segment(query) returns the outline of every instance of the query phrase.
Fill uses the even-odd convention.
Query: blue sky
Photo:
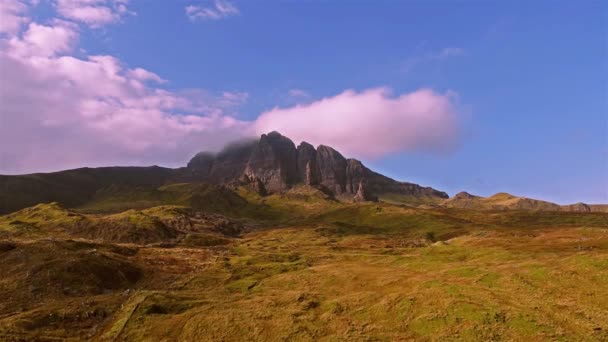
[[[225,92],[247,95],[238,105],[222,107],[223,113],[243,122],[255,121],[263,112],[313,103],[319,99],[333,97],[349,89],[358,92],[383,87],[397,95],[410,93],[426,88],[440,94],[455,94],[459,136],[449,151],[437,153],[418,148],[390,149],[379,155],[354,154],[374,169],[397,179],[432,186],[452,194],[462,190],[485,196],[501,191],[563,203],[583,202],[608,203],[608,105],[607,4],[601,1],[538,1],[534,2],[428,1],[241,1],[221,2],[235,8],[215,18],[187,18],[185,7],[219,9],[213,1],[133,1],[125,3],[129,11],[114,22],[101,25],[79,22],[77,47],[70,52],[74,56],[111,55],[130,68],[139,67],[150,71],[167,81],[155,87],[177,93],[195,89],[203,91],[216,100]],[[46,24],[61,13],[56,2],[40,4],[30,9],[31,20]],[[173,166],[180,160],[165,160],[170,151],[157,154],[146,150],[149,159],[133,160],[134,165],[158,159],[157,164]],[[130,154],[117,159],[108,156],[98,162],[128,163]],[[32,167],[9,167],[6,172],[32,171]],[[360,131],[352,130],[352,139],[357,139]]]

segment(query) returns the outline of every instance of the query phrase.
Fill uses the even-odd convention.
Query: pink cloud
[[[142,68],[137,68],[129,70],[129,76],[130,76],[140,81],[153,81],[159,83],[165,83],[166,81],[156,74]]]
[[[282,109],[276,108],[262,114],[255,122],[255,131],[261,133],[276,130],[292,138],[297,142],[304,140],[314,144],[327,144],[349,155],[364,157],[377,157],[401,151],[429,151],[442,153],[453,148],[458,136],[458,115],[455,103],[455,95],[451,93],[439,94],[429,89],[423,89],[410,93],[393,96],[387,88],[374,88],[359,92],[348,90],[335,96],[322,99],[309,104]]]
[[[458,133],[455,98],[451,93],[439,94],[427,89],[394,96],[385,88],[375,88],[359,92],[348,90],[335,96],[288,108],[277,108],[261,114],[255,121],[242,121],[233,111],[248,100],[249,93],[230,91],[215,93],[200,89],[170,90],[162,88],[166,80],[152,71],[128,66],[118,58],[108,55],[75,56],[80,30],[76,24],[54,18],[44,25],[25,18],[26,9],[19,8],[16,15],[29,25],[21,25],[15,30],[0,37],[0,173],[16,173],[39,172],[87,166],[130,165],[149,165],[182,166],[193,155],[202,150],[218,150],[229,141],[246,136],[277,130],[298,142],[304,140],[314,144],[328,144],[351,156],[376,157],[395,152],[420,150],[445,151],[454,146]],[[91,6],[124,4],[124,1],[79,0],[71,2]],[[305,95],[300,91],[291,95]]]
[[[7,51],[14,56],[23,58],[36,57],[40,56],[45,57],[54,56],[61,53],[68,52],[72,49],[79,36],[74,25],[70,23],[56,20],[53,26],[47,26],[38,24],[34,22],[30,23],[27,29],[23,34],[21,38],[17,37],[13,37],[6,43],[9,45]]]
[[[127,5],[129,0],[56,0],[55,5],[58,13],[65,18],[84,23],[92,27],[98,27],[107,24],[119,21],[122,16],[126,14],[133,13],[128,10]]]
[[[24,15],[27,10],[27,6],[23,2],[14,0],[4,0],[0,2],[0,34],[5,33],[9,34],[13,34],[19,31],[22,25],[28,22],[29,18],[25,17]]]
[[[116,57],[105,55],[78,57],[73,56],[79,34],[77,26],[54,19],[48,26],[32,22],[25,30],[0,39],[0,67],[2,71],[0,86],[0,173],[22,173],[54,170],[85,166],[121,165],[148,165],[160,163],[171,166],[183,165],[189,157],[203,149],[220,149],[226,142],[241,137],[247,130],[250,124],[224,114],[225,111],[246,101],[248,94],[237,92],[211,93],[200,90],[170,91],[155,86],[165,81],[153,72],[140,68],[129,68]]]

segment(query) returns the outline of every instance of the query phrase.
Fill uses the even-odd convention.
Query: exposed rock
[[[377,201],[377,198],[369,193],[366,189],[362,181],[360,181],[358,185],[358,189],[353,199],[356,202],[373,201]]]
[[[313,146],[306,142],[302,142],[297,148],[297,163],[298,181],[301,181],[308,185],[313,185],[318,183],[319,179],[319,173],[316,160],[317,156],[317,152]]]
[[[320,173],[320,183],[332,191],[337,195],[339,195],[345,192],[346,178],[346,171],[347,161],[341,154],[332,148],[321,144],[317,149],[317,161]]]
[[[244,171],[250,158],[251,154],[257,145],[257,142],[246,142],[234,144],[229,146],[217,155],[211,171],[211,180],[220,183],[224,183],[232,179],[238,178]]]
[[[257,177],[264,185],[267,190],[271,192],[276,192],[286,190],[298,181],[296,154],[296,148],[292,141],[276,132],[272,132],[262,136],[252,152],[246,167],[245,173],[251,177]]]
[[[369,180],[370,176],[372,172],[368,169],[359,161],[355,159],[347,159],[346,176],[346,182],[345,187],[347,192],[351,193],[355,193],[359,188],[363,180]]]
[[[200,152],[191,159],[187,166],[187,168],[191,170],[194,175],[198,177],[205,178],[209,177],[212,169],[215,158],[215,154],[208,152]]]
[[[306,163],[305,172],[305,184],[308,185],[315,185],[318,183],[314,166],[314,162],[315,161],[311,160]]]
[[[266,196],[268,193],[264,185],[264,184],[258,177],[254,176],[250,176],[246,174],[244,174],[239,180],[238,184],[236,185],[244,185],[248,187],[253,191],[262,196]]]
[[[175,169],[156,167],[131,167],[85,168],[52,173],[14,176],[0,176],[0,213],[7,213],[40,203],[56,201],[66,206],[77,207],[89,201],[92,197],[137,189],[153,189],[177,183],[207,183],[213,185],[244,185],[252,187],[258,193],[271,193],[284,192],[300,184],[313,186],[330,192],[340,198],[349,199],[356,194],[361,181],[369,193],[378,196],[397,194],[405,200],[414,199],[418,204],[437,202],[437,199],[447,198],[447,194],[430,188],[421,187],[415,184],[399,182],[374,172],[367,168],[358,160],[345,158],[333,148],[321,145],[316,149],[310,144],[303,142],[296,148],[290,139],[276,132],[272,132],[254,140],[245,140],[230,144],[218,153],[202,152],[193,157],[186,167]],[[242,176],[247,176],[246,181],[242,182]]]
[[[292,141],[277,132],[262,135],[258,141],[233,144],[214,157],[208,153],[200,153],[191,160],[187,167],[190,177],[187,181],[203,181],[222,184],[235,183],[236,179],[243,185],[251,186],[258,193],[267,193],[283,192],[298,184],[302,184],[321,187],[336,195],[354,195],[358,192],[360,183],[364,183],[365,191],[371,194],[381,194],[392,193],[408,197],[431,198],[448,198],[447,194],[431,188],[426,188],[410,183],[399,182],[374,172],[367,168],[358,160],[345,158],[337,151],[329,146],[321,145],[316,149],[309,143],[303,142],[296,148]]]

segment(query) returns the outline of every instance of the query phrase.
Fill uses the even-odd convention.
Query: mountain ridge
[[[391,193],[421,197],[428,197],[437,200],[449,198],[447,193],[408,182],[400,182],[375,172],[366,167],[358,160],[344,157],[340,152],[327,145],[320,145],[315,149],[310,143],[302,142],[297,146],[288,138],[275,131],[261,136],[259,140],[234,145],[215,155],[208,152],[202,152],[193,157],[186,168],[191,172],[192,179],[214,183],[232,183],[236,181],[248,184],[261,183],[266,191],[272,193],[284,191],[298,184],[317,186],[323,186],[336,195],[346,198],[356,196],[360,183],[365,191],[375,195]]]
[[[94,199],[115,193],[117,188],[136,193],[141,197],[147,192],[156,196],[169,196],[161,188],[166,185],[184,183],[206,183],[217,187],[214,191],[221,193],[244,186],[263,196],[276,193],[280,194],[300,185],[316,187],[324,193],[343,201],[382,201],[413,206],[424,206],[481,210],[548,210],[553,211],[608,212],[608,205],[591,205],[579,203],[562,206],[549,202],[519,197],[504,193],[485,198],[462,192],[450,198],[447,193],[431,188],[412,183],[398,181],[375,172],[356,159],[346,158],[338,151],[327,145],[314,146],[304,141],[296,146],[292,140],[275,131],[253,139],[232,143],[217,153],[199,152],[182,168],[168,168],[156,166],[144,167],[117,167],[81,168],[48,173],[38,173],[22,175],[0,175],[0,215],[42,203],[58,202],[67,207],[82,206]]]

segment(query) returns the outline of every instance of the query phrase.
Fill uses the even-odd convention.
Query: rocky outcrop
[[[358,189],[353,199],[355,202],[376,201],[377,201],[377,197],[374,196],[368,192],[362,181],[360,181],[358,187]]]
[[[332,148],[321,144],[317,149],[317,161],[320,177],[320,184],[331,190],[334,194],[339,195],[346,191],[345,184],[346,186],[346,171],[347,161],[341,154]]]
[[[187,168],[190,172],[179,181],[202,181],[217,184],[226,184],[239,179],[244,173],[250,158],[254,150],[258,146],[258,141],[243,141],[229,145],[223,150],[215,155],[208,153],[199,153],[189,162]]]
[[[262,196],[266,196],[268,193],[264,184],[258,177],[245,174],[236,182],[231,183],[232,187],[239,186],[247,186],[249,189]]]
[[[292,141],[276,132],[273,132],[266,135],[262,135],[259,141],[253,150],[248,161],[245,172],[249,177],[258,178],[264,185],[267,191],[272,192],[279,192],[287,189],[292,185],[298,182],[298,178],[296,154],[296,148]]]
[[[313,161],[309,161],[306,163],[305,170],[305,176],[304,180],[305,184],[310,186],[315,185],[318,183],[318,177],[315,175],[317,174],[316,169],[314,166]]]
[[[187,166],[190,171],[198,177],[205,178],[210,176],[212,168],[215,158],[216,158],[214,154],[209,152],[200,152],[191,159]]]
[[[322,187],[337,196],[356,196],[360,190],[366,192],[357,199],[369,200],[376,195],[391,193],[411,197],[437,199],[449,198],[446,193],[411,183],[399,182],[372,171],[355,159],[347,159],[334,149],[328,146],[322,145],[315,149],[310,143],[302,142],[296,147],[290,139],[276,132],[263,135],[258,141],[233,144],[216,156],[208,153],[200,153],[191,160],[187,168],[193,181],[202,181],[225,184],[238,179],[260,193],[284,192],[297,184],[302,184]]]
[[[296,154],[297,156],[297,168],[299,180],[303,182],[307,185],[314,185],[318,184],[319,180],[319,172],[317,164],[317,152],[314,147],[310,144],[306,142],[302,142],[297,148]]]

